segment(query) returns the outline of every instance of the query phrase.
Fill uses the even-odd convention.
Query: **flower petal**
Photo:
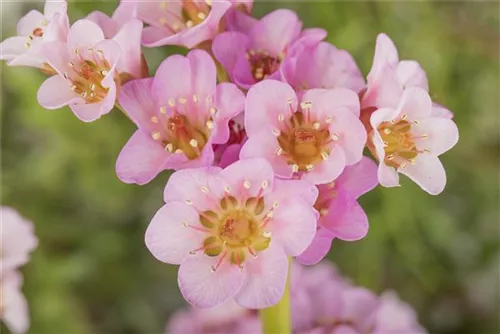
[[[360,111],[359,97],[354,91],[344,88],[336,88],[334,89],[312,89],[305,92],[301,99],[303,101],[307,101],[312,102],[312,109],[316,117],[321,121],[322,121],[329,116],[333,116],[334,112],[340,110],[348,110],[359,119]]]
[[[156,108],[152,95],[151,88],[154,78],[152,78],[133,80],[127,83],[120,89],[119,102],[122,107],[138,127],[147,127],[151,121],[151,117],[155,114]]]
[[[185,169],[177,171],[169,179],[164,191],[164,201],[168,203],[172,201],[184,202],[194,206],[200,212],[213,209],[218,202],[214,204],[214,195],[210,193],[209,180],[216,175],[221,172],[221,168],[217,167],[207,167],[205,168]]]
[[[214,40],[212,46],[212,51],[215,57],[222,65],[231,77],[237,60],[239,55],[246,52],[247,48],[249,44],[249,38],[244,34],[239,32],[233,31],[228,32],[224,32],[216,36]]]
[[[296,258],[301,264],[308,265],[313,265],[319,263],[328,253],[331,247],[332,241],[334,238],[333,234],[326,229],[322,228],[319,228],[316,233],[314,239],[305,251]]]
[[[63,42],[48,42],[43,45],[40,50],[40,56],[46,59],[47,63],[61,75],[62,75],[69,70],[69,65],[70,57],[67,50],[67,44]]]
[[[93,103],[87,103],[71,104],[70,107],[75,115],[81,120],[85,122],[89,122],[94,121],[98,119],[103,115],[109,113],[113,109],[115,101],[116,95],[116,87],[114,82],[111,82],[111,85],[107,94],[105,98],[101,102]]]
[[[379,71],[388,66],[395,70],[399,60],[398,52],[396,47],[392,40],[384,33],[380,33],[377,37],[375,51],[373,60],[372,67],[368,76],[368,81],[374,81],[380,75]]]
[[[232,298],[241,290],[247,274],[235,265],[231,265],[229,261],[223,261],[214,273],[210,268],[216,264],[218,257],[209,257],[203,254],[199,254],[187,258],[181,265],[179,269],[178,280],[179,287],[184,298],[195,307],[204,308],[212,307],[220,304]]]
[[[117,31],[118,33],[119,28],[118,24],[111,18],[102,12],[100,11],[92,11],[85,19],[89,20],[97,24],[103,31],[105,38],[111,38],[116,35]]]
[[[300,197],[306,201],[309,205],[313,206],[317,199],[318,195],[318,188],[312,183],[305,180],[288,180],[276,179],[275,181],[274,190],[272,194],[270,194],[269,198],[272,202],[276,201],[280,202],[284,200],[289,197]]]
[[[377,175],[377,165],[369,157],[363,157],[358,163],[346,167],[340,177],[334,182],[336,184],[355,198],[357,198],[375,188],[378,184]]]
[[[67,10],[67,2],[65,1],[48,1],[45,3],[44,10],[44,14],[47,18],[51,18],[57,13],[65,14]]]
[[[425,72],[419,63],[415,61],[409,60],[399,62],[396,68],[396,73],[398,78],[402,84],[406,87],[419,87],[427,91],[429,90],[427,76]]]
[[[207,52],[203,50],[198,50],[196,49],[189,52],[187,56],[189,60],[191,68],[191,74],[192,88],[195,93],[201,96],[205,96],[212,95],[216,88],[216,68],[214,62],[212,58]]]
[[[214,120],[216,124],[212,138],[212,142],[215,144],[223,144],[228,141],[230,134],[228,124],[230,119],[244,111],[245,103],[245,95],[237,86],[231,83],[222,83],[217,85],[215,97],[215,104],[217,108],[217,112],[215,115]]]
[[[141,36],[143,25],[142,21],[136,19],[132,19],[124,24],[112,39],[121,47],[121,56],[116,68],[119,73],[130,73],[136,78],[142,77],[141,57],[142,53],[141,46]]]
[[[272,218],[265,229],[271,233],[273,242],[278,242],[284,249],[288,256],[296,256],[302,253],[311,243],[316,233],[316,215],[312,205],[308,203],[301,197],[288,197],[277,203],[278,207],[274,210]]]
[[[164,60],[160,65],[155,75],[152,85],[152,98],[161,106],[166,106],[171,98],[176,100],[179,97],[184,97],[192,92],[191,82],[192,74],[192,70],[190,62],[188,58],[180,55],[172,55]],[[175,77],[175,81],[171,79]]]
[[[385,66],[379,70],[376,77],[370,82],[369,78],[367,91],[364,94],[361,101],[361,110],[369,107],[384,108],[391,108],[395,109],[397,107],[403,92],[403,86],[399,81],[393,68],[389,66]]]
[[[154,257],[163,262],[177,265],[182,263],[183,259],[189,255],[189,252],[199,248],[203,242],[203,233],[185,225],[196,226],[201,226],[199,220],[199,213],[193,208],[184,203],[178,202],[170,202],[161,207],[152,219],[145,233],[145,242],[147,247],[154,256]]]
[[[245,110],[245,129],[249,137],[260,132],[264,129],[272,130],[281,127],[278,119],[278,115],[283,114],[286,120],[297,110],[297,97],[292,87],[285,83],[274,80],[265,80],[253,86],[248,92],[247,95]]]
[[[105,39],[104,34],[101,28],[95,23],[86,19],[82,19],[75,22],[71,27],[69,31],[68,38],[68,45],[67,45],[69,53],[72,54],[77,49],[86,49],[93,46],[99,42]]]
[[[450,119],[444,118],[429,118],[419,121],[419,124],[414,124],[411,129],[412,135],[416,137],[425,135],[425,138],[416,140],[417,147],[422,150],[429,150],[433,155],[438,156],[444,153],[457,144],[459,136],[457,125]]]
[[[432,109],[432,102],[428,93],[428,92],[421,88],[417,87],[411,87],[404,90],[400,103],[398,107],[402,114],[406,114],[409,120],[420,120],[429,117],[431,113]]]
[[[235,301],[242,307],[253,309],[257,309],[269,307],[279,302],[283,295],[286,282],[289,263],[286,255],[282,248],[272,240],[269,248],[259,253],[257,258],[249,258],[245,260],[245,269],[247,272],[247,278],[239,293],[235,297]]]
[[[386,163],[381,162],[378,167],[377,174],[378,179],[380,184],[381,185],[385,187],[395,187],[400,186],[399,181],[399,176],[395,169],[386,165],[384,164]]]
[[[41,106],[47,109],[57,109],[70,104],[76,103],[82,101],[82,98],[76,93],[70,89],[70,83],[60,75],[54,75],[43,82],[39,89],[37,93],[37,99]]]
[[[432,195],[436,195],[440,193],[444,190],[446,183],[446,174],[443,166],[439,159],[435,155],[424,153],[418,155],[415,160],[414,164],[409,164],[404,168],[398,168],[398,172],[407,176],[417,184],[425,191]]]
[[[116,172],[119,179],[125,183],[136,183],[141,185],[149,182],[164,169],[163,165],[168,157],[168,153],[146,133],[139,129],[132,136],[121,151],[116,163]]]

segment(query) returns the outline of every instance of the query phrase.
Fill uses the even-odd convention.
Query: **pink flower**
[[[241,87],[247,89],[256,83],[266,78],[275,79],[280,79],[280,67],[283,60],[288,56],[295,53],[294,48],[299,48],[302,44],[307,45],[319,42],[327,35],[323,29],[308,29],[301,33],[302,23],[294,12],[286,9],[281,9],[270,13],[254,24],[251,22],[240,28],[249,32],[231,31],[222,33],[214,39],[212,49],[215,57],[224,67],[232,81]]]
[[[160,172],[167,169],[176,169],[210,166],[214,160],[213,144],[223,144],[227,142],[230,135],[228,123],[231,118],[243,111],[245,96],[234,84],[226,83],[216,85],[216,69],[213,60],[205,51],[193,50],[185,57],[178,55],[169,56],[160,66],[154,78],[135,80],[123,86],[119,99],[120,104],[139,128],[126,144],[119,156],[116,165],[117,176],[125,183],[146,184]]]
[[[284,60],[281,69],[284,80],[292,86],[296,91],[317,88],[331,89],[336,88],[347,88],[359,93],[365,86],[364,79],[354,59],[347,51],[338,49],[329,43],[325,42],[321,42],[304,48],[296,53],[296,57],[290,57]]]
[[[346,167],[340,177],[331,183],[318,186],[319,194],[318,198],[314,206],[317,209],[321,216],[318,222],[318,230],[313,241],[306,251],[297,258],[302,264],[316,264],[325,257],[330,249],[332,241],[336,238],[346,241],[355,241],[364,238],[368,231],[368,219],[361,206],[357,203],[357,198],[371,190],[378,184],[377,175],[377,167],[373,161],[368,158],[363,157],[361,161],[351,166]]]
[[[166,331],[167,334],[183,334],[187,333],[194,334],[214,333],[221,334],[255,334],[262,333],[261,324],[257,316],[257,312],[243,308],[236,304],[233,299],[222,304],[211,308],[206,308],[202,309],[193,307],[187,310],[181,310],[177,312],[170,318]]]
[[[188,48],[192,48],[204,41],[212,39],[219,31],[219,23],[222,17],[231,6],[231,2],[220,0],[216,1],[202,0],[185,0],[181,1],[141,1],[137,2],[137,17],[150,25],[144,29],[142,41],[143,45],[150,47],[154,47],[166,45],[180,45]]]
[[[69,27],[69,23],[67,15],[67,5],[66,1],[46,1],[43,14],[36,10],[32,10],[21,19],[17,26],[17,36],[8,38],[1,43],[0,48],[1,50],[0,59],[5,60],[9,66],[24,66],[37,67],[53,74],[53,70],[47,66],[45,57],[40,53],[41,47],[46,43],[52,41],[64,41],[68,32]]]
[[[429,91],[427,75],[418,62],[411,60],[406,60],[400,61],[397,49],[393,42],[387,35],[382,33],[378,35],[372,67],[368,76],[367,90],[362,97],[361,104],[361,109],[380,108],[396,108],[404,89],[410,87],[418,87],[423,89]],[[432,115],[436,117],[453,118],[453,113],[441,105],[434,103],[432,107]]]
[[[6,272],[10,272],[29,262],[29,253],[35,249],[38,243],[38,241],[34,233],[33,223],[21,217],[14,209],[4,206],[0,206],[0,216],[2,225],[0,230],[1,236],[1,243],[0,247],[1,261],[0,275],[3,276]]]
[[[166,185],[164,196],[165,204],[154,216],[146,232],[145,240],[148,248],[156,258],[163,262],[180,265],[178,279],[180,289],[186,300],[196,307],[206,308],[218,305],[232,298],[241,306],[247,308],[262,308],[271,306],[280,300],[284,290],[288,268],[288,257],[300,255],[311,242],[316,230],[316,216],[313,204],[317,196],[317,190],[313,185],[301,180],[276,180],[271,165],[262,159],[248,159],[239,161],[222,170],[216,167],[182,170],[173,174]]]
[[[399,334],[403,333],[408,334],[424,334],[427,332],[419,325],[416,312],[411,307],[411,306],[401,301],[395,292],[391,291],[388,291],[383,293],[379,299],[380,301],[379,307],[375,319],[375,328],[373,332],[375,334]]]
[[[21,291],[22,277],[17,271],[11,271],[1,275],[0,290],[1,299],[0,302],[0,320],[2,320],[10,331],[14,334],[22,334],[28,331],[30,321],[28,308],[26,300]]]
[[[301,94],[300,104],[294,89],[287,84],[273,80],[265,80],[252,87],[248,92],[245,110],[245,127],[248,138],[240,154],[241,158],[252,157],[264,157],[271,163],[277,176],[284,178],[300,177],[316,184],[322,184],[332,182],[341,174],[345,166],[354,164],[362,158],[362,153],[366,140],[366,132],[359,118],[359,101],[356,93],[343,87],[331,90],[313,89]]]
[[[432,116],[432,102],[428,94],[424,89],[416,87],[410,87],[405,89],[397,107],[377,109],[371,116],[370,123],[373,130],[370,134],[371,139],[370,148],[379,161],[378,176],[380,184],[386,187],[399,186],[398,172],[406,175],[431,195],[436,195],[443,191],[446,183],[446,174],[438,156],[452,148],[458,142],[458,130],[455,124],[451,119]]]
[[[131,77],[141,77],[141,53],[139,41],[142,27],[142,23],[138,20],[132,20],[125,24],[112,40],[105,39],[102,29],[92,21],[86,20],[78,20],[70,29],[67,42],[53,42],[45,44],[41,51],[52,68],[56,70],[58,74],[51,77],[44,82],[38,92],[38,102],[47,109],[56,109],[68,105],[79,119],[86,122],[94,121],[110,111],[115,103],[117,88],[121,83],[122,79],[127,81]]]

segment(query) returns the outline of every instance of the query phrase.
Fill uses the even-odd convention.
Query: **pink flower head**
[[[38,241],[34,233],[34,228],[32,223],[22,217],[12,208],[1,206],[0,209],[0,216],[2,225],[0,230],[1,236],[0,255],[1,253],[1,270],[0,275],[4,275],[5,272],[9,272],[14,270],[25,264],[29,261],[29,253],[35,249],[38,243]]]
[[[79,119],[86,122],[94,121],[110,111],[114,107],[117,91],[117,85],[123,80],[141,76],[141,54],[139,40],[143,23],[135,19],[125,24],[112,40],[105,39],[102,29],[94,22],[87,20],[80,20],[73,24],[69,32],[67,42],[53,42],[45,44],[41,51],[52,68],[56,70],[58,74],[51,77],[44,82],[38,92],[38,102],[47,109],[56,109],[68,105]]]
[[[27,332],[30,324],[29,313],[27,303],[25,298],[21,291],[22,277],[17,271],[11,271],[7,273],[2,273],[0,285],[0,293],[1,297],[0,302],[0,320],[2,320],[10,331],[14,334],[23,334]]]
[[[366,91],[362,97],[361,104],[361,109],[380,108],[396,108],[404,89],[408,87],[418,87],[423,89],[429,91],[427,75],[418,62],[411,60],[406,60],[400,61],[397,49],[392,40],[386,34],[380,33],[377,38],[376,47],[372,67],[367,78],[368,83]],[[453,113],[441,105],[433,104],[432,115],[436,117],[453,118]]]
[[[144,29],[142,41],[143,45],[150,47],[154,47],[168,45],[180,45],[188,48],[192,48],[204,41],[212,39],[219,31],[219,23],[222,17],[231,6],[231,2],[222,0],[213,1],[207,0],[181,0],[177,1],[141,1],[137,2],[137,17],[150,25]]]
[[[17,36],[8,38],[0,44],[0,59],[5,60],[9,66],[24,66],[37,67],[51,73],[54,71],[47,66],[45,57],[40,52],[41,48],[46,42],[55,41],[64,41],[68,32],[69,27],[69,23],[67,15],[67,5],[66,1],[46,1],[43,14],[36,10],[32,10],[19,21],[17,27]]]
[[[180,265],[178,279],[180,289],[186,300],[196,307],[205,308],[220,304],[232,298],[241,306],[247,308],[265,308],[277,303],[283,295],[288,269],[288,257],[300,255],[311,242],[316,230],[316,215],[313,204],[317,196],[317,190],[313,185],[301,180],[283,180],[275,179],[271,165],[263,159],[248,159],[239,161],[222,170],[216,167],[180,170],[171,176],[165,189],[164,198],[166,203],[154,216],[146,232],[145,239],[147,247],[158,260],[168,263]]]
[[[408,334],[424,334],[427,332],[420,325],[418,322],[417,315],[411,306],[401,301],[395,292],[391,291],[387,291],[382,294],[379,299],[380,303],[375,319],[375,328],[373,331],[374,334],[399,334],[403,333]]]
[[[154,78],[135,80],[123,86],[119,99],[120,104],[139,128],[125,146],[119,156],[116,165],[117,175],[123,182],[142,184],[147,183],[163,170],[189,168],[212,165],[214,158],[212,144],[225,144],[230,136],[228,121],[243,110],[245,96],[234,84],[228,83],[216,84],[216,69],[213,60],[205,51],[193,50],[185,57],[178,55],[169,56],[160,66]]]
[[[294,50],[303,44],[307,45],[319,42],[327,35],[323,29],[308,29],[301,33],[302,23],[293,11],[285,9],[280,9],[270,13],[254,24],[244,25],[248,32],[232,31],[222,33],[214,39],[212,49],[215,57],[224,67],[232,81],[241,87],[247,89],[256,83],[266,78],[275,79],[280,79],[280,67],[283,60],[288,56],[294,54]]]
[[[330,43],[323,42],[302,48],[294,57],[290,57],[284,60],[281,69],[284,79],[288,83],[297,91],[315,88],[333,89],[334,88],[347,88],[357,92],[361,91],[365,86],[364,79],[353,57],[347,51],[338,49]]]
[[[319,192],[318,198],[314,206],[320,214],[320,218],[318,222],[318,230],[313,241],[306,251],[297,258],[302,264],[316,264],[326,256],[331,246],[332,240],[336,238],[346,241],[355,241],[364,238],[368,231],[368,219],[361,206],[357,203],[357,198],[371,190],[378,184],[377,175],[377,166],[370,158],[363,157],[361,161],[353,165],[346,167],[340,177],[331,183],[318,186]]]
[[[201,309],[193,307],[187,310],[182,310],[175,313],[169,320],[166,332],[168,334],[183,334],[187,333],[194,334],[207,334],[211,333],[224,334],[255,334],[262,333],[261,325],[256,311],[243,308],[236,304],[233,299],[214,307]]]
[[[370,148],[379,161],[378,176],[380,184],[386,187],[399,186],[398,172],[406,175],[428,193],[435,195],[443,191],[446,183],[446,174],[438,156],[452,148],[458,142],[458,130],[455,124],[451,119],[432,116],[432,102],[428,94],[424,89],[416,87],[405,88],[397,108],[384,108],[378,109],[371,115],[370,122],[372,129],[370,135],[371,139]]]
[[[273,80],[265,80],[252,87],[247,94],[245,117],[245,127],[248,138],[240,154],[241,158],[252,157],[264,157],[271,163],[277,176],[284,178],[300,177],[316,184],[330,183],[339,176],[346,165],[352,165],[360,160],[366,140],[366,132],[359,118],[359,101],[356,92],[343,88],[329,90],[321,89],[313,89],[305,92],[299,101],[293,88],[285,83]]]

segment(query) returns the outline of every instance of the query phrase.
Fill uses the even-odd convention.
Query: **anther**
[[[76,55],[80,55],[80,51],[77,47],[74,51],[74,52]]]
[[[288,98],[287,101],[288,104],[292,104],[294,100],[293,98]]]
[[[76,65],[72,62],[68,62],[69,67],[73,67],[72,68]]]
[[[160,132],[153,132],[152,135],[153,140],[159,140],[161,136]]]
[[[320,212],[321,217],[322,216],[326,216],[328,214],[328,210],[326,209],[321,209]]]
[[[76,85],[71,85],[70,88],[72,91],[75,91],[77,87]]]
[[[100,72],[100,73],[102,76],[106,76],[108,73],[109,72],[105,69],[102,69]]]
[[[419,124],[419,121],[418,120],[414,120],[413,123],[417,125]]]
[[[325,121],[327,124],[331,124],[333,122],[333,118],[331,117],[327,117],[325,120]]]
[[[217,109],[215,107],[211,107],[209,110],[209,111],[211,115],[215,115],[217,113]]]
[[[159,121],[158,117],[154,116],[151,117],[151,122],[154,123],[158,123]]]
[[[280,113],[278,116],[278,120],[280,121],[284,121],[284,114]]]
[[[339,140],[339,136],[335,133],[332,135],[332,139],[335,141],[338,141]]]
[[[165,10],[167,8],[167,4],[166,1],[162,1],[159,5],[160,9]]]
[[[407,114],[403,114],[401,118],[401,120],[405,120],[407,118]]]
[[[321,152],[321,156],[323,160],[327,160],[329,156],[330,155],[326,152]]]
[[[280,155],[283,153],[283,149],[280,147],[275,150],[275,154],[279,156]]]
[[[181,154],[184,152],[180,149],[176,149],[175,152],[177,154]]]
[[[29,49],[31,46],[32,45],[28,42],[27,41],[24,45],[26,49]]]
[[[189,144],[193,147],[197,147],[198,145],[198,141],[194,139],[191,139],[189,142]]]
[[[401,168],[403,168],[403,169],[407,167],[409,165],[405,162],[401,164]]]
[[[173,30],[175,31],[179,31],[181,27],[179,23],[177,22],[175,22],[172,26]]]
[[[168,100],[168,104],[170,107],[174,107],[175,105],[175,100],[172,98]]]
[[[190,200],[188,199],[184,202],[188,205],[192,205],[194,203]]]
[[[384,133],[388,135],[391,134],[391,130],[389,128],[385,128],[384,131]]]
[[[262,236],[266,238],[272,237],[271,236],[271,232],[266,231],[262,233]]]
[[[192,96],[193,102],[198,103],[199,99],[197,95],[194,95]]]
[[[201,191],[204,193],[208,193],[209,191],[210,190],[206,187],[201,187]]]
[[[224,188],[224,190],[226,193],[230,193],[231,189],[230,186],[226,185]]]
[[[278,137],[278,135],[279,137],[281,133],[280,130],[276,129],[273,129],[272,132],[274,135]]]
[[[87,96],[87,91],[85,91],[81,93],[81,96],[84,98],[88,97]]]
[[[205,14],[202,12],[198,12],[197,16],[200,20],[204,20],[206,18],[206,14]]]
[[[307,170],[308,171],[312,171],[314,167],[314,165],[310,164],[309,164],[305,166]]]
[[[267,188],[269,184],[267,180],[264,180],[262,183],[261,187],[263,188],[261,189],[265,189]]]
[[[313,128],[316,130],[318,130],[320,127],[320,123],[318,122],[314,122],[313,124]]]
[[[388,161],[389,160],[393,160],[394,159],[394,155],[391,154],[387,156]]]
[[[294,172],[298,172],[299,170],[299,166],[297,164],[293,164],[292,167],[292,171]]]
[[[188,100],[184,97],[179,97],[178,101],[179,101],[180,104],[185,104],[187,101]]]
[[[165,114],[167,111],[165,107],[160,107],[160,113]]]
[[[169,152],[172,152],[173,150],[173,144],[171,143],[169,143],[165,146],[165,150]]]
[[[189,20],[186,22],[186,27],[189,28],[193,27],[194,24],[193,21]]]
[[[211,130],[212,129],[214,128],[214,125],[213,121],[210,120],[206,122],[206,124],[207,128]]]
[[[163,17],[159,19],[158,22],[162,25],[166,25],[168,21],[167,20],[167,19]]]
[[[95,84],[93,83],[89,85],[89,89],[93,91],[95,90]]]
[[[279,206],[279,202],[277,201],[276,200],[273,204],[273,208],[275,209]]]
[[[244,188],[249,189],[250,189],[251,185],[249,181],[245,180],[243,183]]]

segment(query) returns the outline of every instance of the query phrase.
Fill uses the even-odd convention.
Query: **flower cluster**
[[[29,326],[28,305],[21,291],[23,279],[19,269],[29,261],[29,253],[36,248],[38,241],[34,233],[33,224],[22,217],[13,209],[9,207],[0,206],[0,216],[1,224],[0,235],[1,239],[0,250],[0,276],[1,280],[0,285],[1,296],[0,305],[0,319],[5,323],[12,333],[18,334],[27,332]]]
[[[368,218],[356,199],[377,186],[392,187],[399,185],[399,174],[406,175],[428,193],[435,195],[443,191],[447,176],[438,157],[457,144],[458,132],[451,112],[430,99],[426,73],[416,61],[400,61],[396,47],[386,34],[377,37],[372,67],[365,80],[352,55],[323,40],[328,32],[318,28],[305,28],[295,12],[285,9],[276,10],[259,19],[251,17],[252,1],[179,0],[175,1],[122,1],[111,17],[97,11],[69,26],[65,2],[47,2],[44,14],[32,11],[19,22],[18,36],[3,41],[1,57],[11,65],[34,66],[51,75],[38,90],[38,100],[44,108],[53,109],[68,105],[78,118],[86,122],[95,121],[116,106],[138,127],[119,155],[116,164],[117,177],[125,183],[146,184],[166,169],[176,171],[165,186],[164,205],[153,218],[146,232],[145,242],[152,254],[161,261],[179,266],[179,287],[185,298],[196,307],[212,307],[233,299],[243,307],[258,309],[276,304],[283,295],[290,256],[305,264],[315,264],[327,255],[334,238],[349,241],[359,240],[368,233]],[[177,45],[190,49],[187,55],[172,55],[165,59],[151,78],[141,47]],[[354,298],[374,298],[353,291]],[[363,155],[366,147],[375,161]]]
[[[398,296],[392,291],[386,291],[379,297],[369,290],[352,284],[336,272],[334,267],[325,262],[312,267],[303,267],[294,262],[291,271],[292,297],[292,332],[298,334],[324,334],[328,333],[371,334],[425,334],[426,332],[419,324],[415,311],[407,304],[399,300]],[[258,312],[242,308],[233,301],[229,301],[216,307],[208,309],[191,308],[179,311],[171,317],[166,329],[166,334],[179,334],[184,333],[199,334],[210,333],[231,334],[235,333],[244,334],[255,334],[262,333],[262,328],[258,318]]]

